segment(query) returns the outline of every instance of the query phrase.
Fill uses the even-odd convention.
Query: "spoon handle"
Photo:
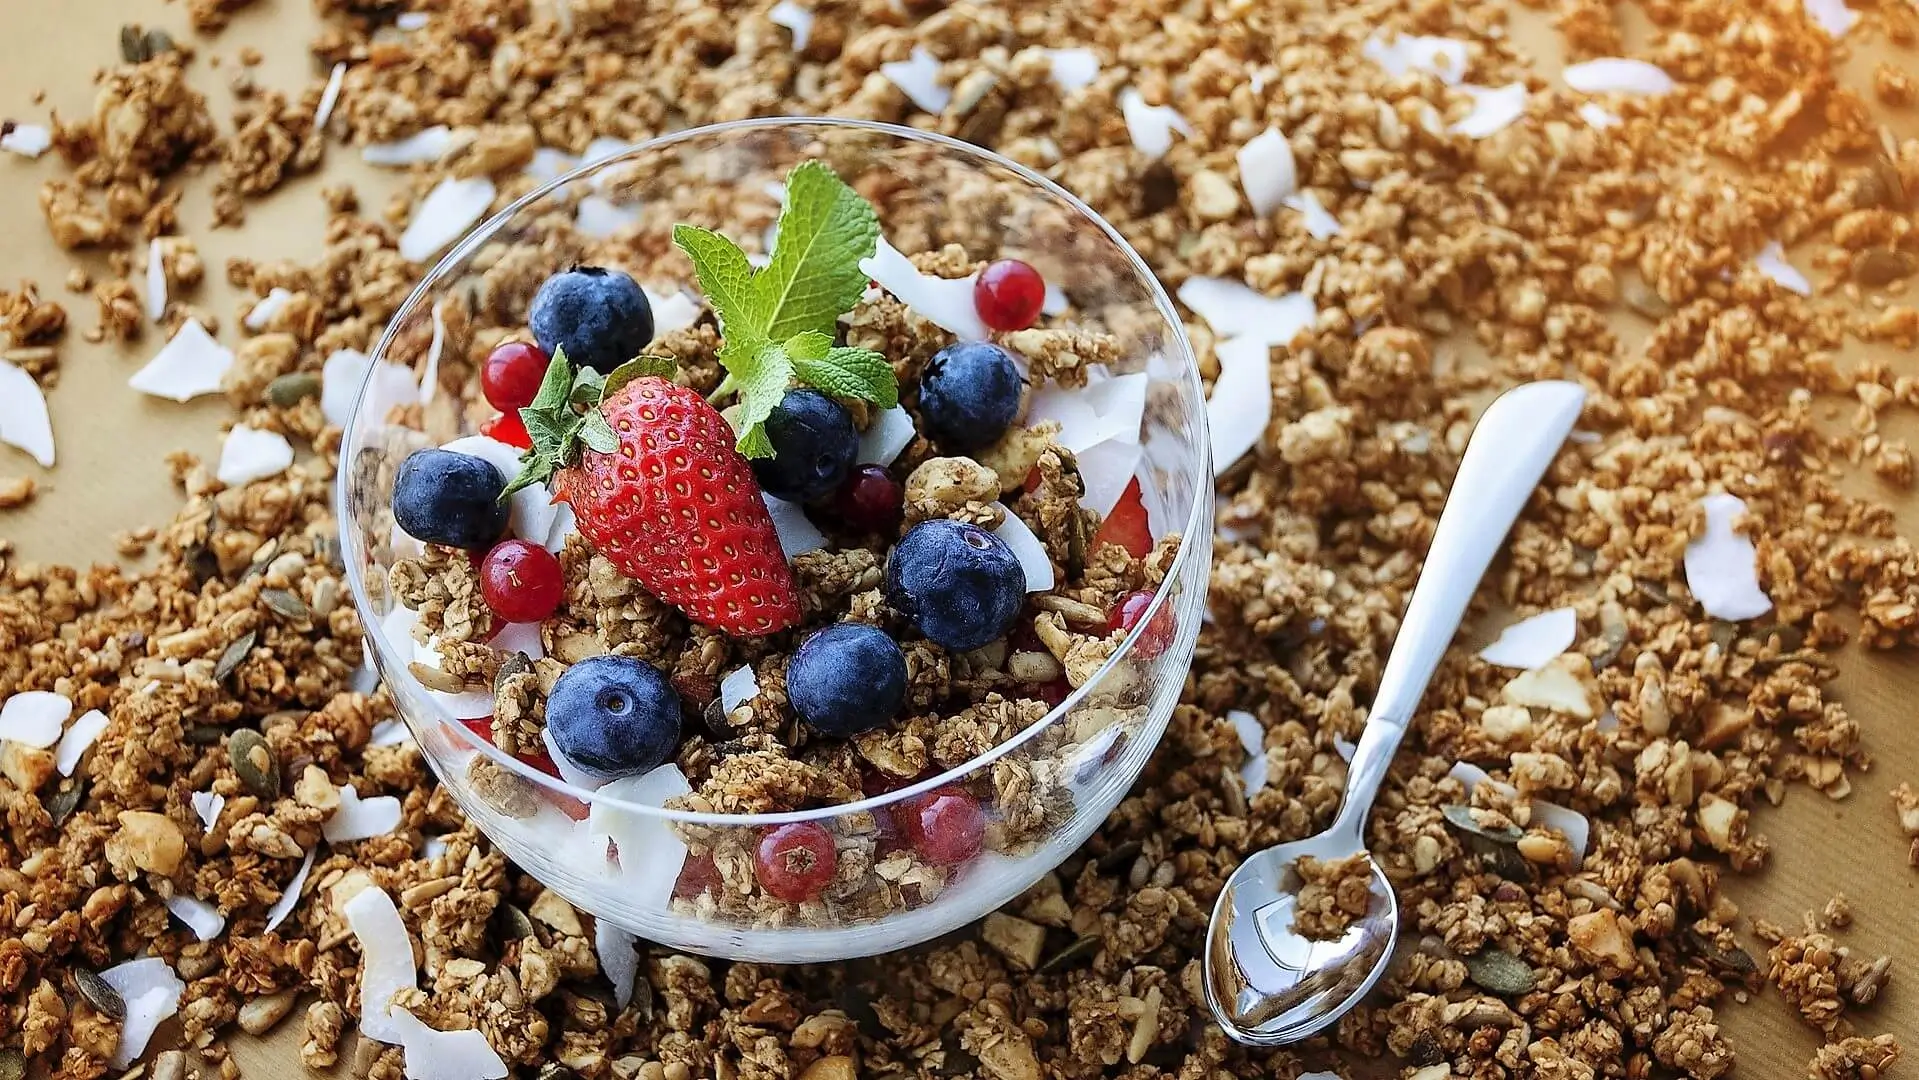
[[[1473,430],[1393,647],[1350,767],[1346,796],[1335,826],[1358,833],[1426,687],[1459,625],[1474,592],[1522,509],[1569,434],[1583,407],[1585,391],[1575,383],[1545,380],[1518,386],[1490,404]]]

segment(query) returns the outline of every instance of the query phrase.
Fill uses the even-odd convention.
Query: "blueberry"
[[[954,652],[975,649],[1005,635],[1019,614],[1026,594],[1026,576],[1015,554],[1001,538],[977,526],[948,519],[933,519],[917,525],[905,535],[889,557],[885,578],[886,600],[909,619],[926,638]]]
[[[907,673],[904,655],[886,632],[863,623],[842,622],[818,631],[804,641],[787,662],[786,683],[788,698],[801,719],[818,731],[834,736],[849,737],[884,726],[904,705]]]
[[[788,391],[766,421],[766,432],[774,448],[774,457],[753,459],[752,469],[764,492],[792,502],[810,502],[831,494],[844,482],[858,451],[859,435],[847,410],[825,395],[807,388]]]
[[[419,541],[478,551],[489,549],[506,529],[510,510],[500,499],[506,481],[494,465],[478,457],[447,450],[430,448],[416,451],[403,461],[394,483],[392,502],[394,517],[402,530]]]
[[[919,382],[919,409],[922,425],[927,434],[945,450],[964,453],[983,448],[996,442],[1018,414],[1024,382],[1009,352],[987,341],[959,342],[941,349],[929,361]]]
[[[675,753],[680,739],[681,700],[662,673],[649,663],[629,657],[607,654],[587,658],[564,670],[555,683],[546,705],[547,728],[563,757],[587,773],[610,779],[647,772],[663,764]]]
[[[652,340],[654,329],[653,314],[645,294],[633,278],[620,270],[589,266],[577,266],[547,278],[533,298],[529,321],[539,347],[550,357],[562,349],[576,367],[588,367],[605,374],[640,355]]]

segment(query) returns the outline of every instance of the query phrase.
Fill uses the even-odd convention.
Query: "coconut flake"
[[[1754,266],[1759,272],[1783,288],[1802,296],[1810,296],[1813,288],[1807,277],[1788,262],[1781,244],[1775,240],[1767,244],[1754,259]]]
[[[623,1010],[632,1002],[639,965],[636,936],[620,928],[604,917],[595,917],[595,950],[602,970],[612,986],[617,1008]]]
[[[587,144],[581,159],[581,165],[594,164],[614,157],[626,151],[632,144],[627,140],[616,136],[605,135],[596,137]]]
[[[340,104],[340,88],[346,84],[346,63],[343,61],[333,66],[333,70],[327,73],[325,88],[320,91],[320,106],[313,110],[313,131],[326,132],[326,121],[333,119],[333,106]]]
[[[535,150],[527,165],[523,168],[522,173],[541,185],[549,183],[564,175],[575,167],[576,161],[572,156],[562,151],[548,147],[540,147]]]
[[[1541,800],[1532,800],[1529,805],[1531,824],[1554,830],[1565,835],[1571,847],[1574,867],[1579,867],[1588,850],[1591,827],[1589,819],[1579,812],[1557,804]]]
[[[421,857],[425,859],[435,859],[447,853],[451,845],[444,835],[433,835],[424,837],[421,847]]]
[[[254,304],[243,319],[243,325],[248,329],[256,332],[262,330],[291,302],[294,294],[285,288],[276,286],[270,289],[269,293]]]
[[[125,1069],[141,1056],[157,1027],[176,1013],[185,985],[160,957],[149,957],[128,962],[100,971],[100,978],[117,992],[125,1004],[126,1015],[121,1024],[115,1049],[108,1062],[110,1069]]]
[[[292,445],[281,435],[275,432],[255,429],[245,425],[235,425],[224,441],[216,473],[217,480],[229,487],[239,487],[252,481],[277,475],[292,465],[295,455]]]
[[[698,320],[704,309],[700,302],[690,297],[682,290],[675,288],[665,292],[659,292],[642,285],[642,291],[648,300],[653,316],[655,337],[691,326]]]
[[[1316,310],[1311,298],[1302,293],[1292,293],[1279,297],[1266,296],[1235,280],[1193,275],[1176,290],[1179,300],[1204,320],[1219,338],[1248,337],[1266,345],[1285,346],[1301,331],[1311,327],[1316,317]]]
[[[395,25],[397,29],[408,32],[412,32],[425,28],[430,23],[430,16],[424,12],[409,12],[401,12],[395,19]]]
[[[155,236],[149,243],[146,271],[146,314],[151,321],[158,322],[164,314],[168,299],[168,290],[161,239]]]
[[[1137,88],[1127,87],[1120,92],[1118,100],[1133,145],[1150,159],[1158,160],[1170,150],[1174,131],[1190,138],[1193,133],[1189,123],[1176,109],[1169,105],[1155,106],[1147,104]]]
[[[220,392],[224,377],[234,362],[233,352],[219,344],[195,318],[184,322],[168,343],[143,367],[129,379],[128,386],[151,395],[182,402],[197,396]]]
[[[395,994],[416,987],[413,946],[393,900],[380,888],[369,884],[340,907],[342,912],[361,949],[361,1034],[387,1044],[400,1042],[405,1029],[394,1018],[405,1011],[390,1004]]]
[[[1464,85],[1459,88],[1474,101],[1470,113],[1451,126],[1451,132],[1476,140],[1487,138],[1511,125],[1525,114],[1529,91],[1524,83],[1515,82],[1498,88]]]
[[[1860,17],[1858,13],[1846,7],[1842,0],[1803,0],[1805,10],[1809,17],[1835,40],[1842,37],[1855,25]]]
[[[1540,668],[1571,648],[1577,634],[1577,613],[1571,606],[1544,612],[1507,626],[1496,641],[1482,649],[1478,654],[1481,659],[1497,666],[1527,670]]]
[[[361,157],[367,164],[383,167],[401,167],[440,161],[456,144],[452,129],[445,125],[433,125],[398,140],[368,144],[362,148]]]
[[[881,237],[874,254],[859,263],[860,270],[922,317],[965,340],[984,340],[989,331],[978,314],[973,294],[976,274],[956,279],[947,279],[923,273],[903,254]]]
[[[549,529],[543,545],[548,550],[556,554],[562,551],[568,538],[578,533],[577,516],[569,505],[562,503],[556,505],[553,523]]]
[[[545,654],[541,633],[541,624],[537,622],[507,623],[489,641],[490,646],[507,654],[520,653],[535,661],[543,658]]]
[[[672,893],[687,856],[687,848],[666,818],[619,809],[611,800],[657,807],[664,806],[668,800],[691,793],[691,787],[677,765],[668,763],[643,774],[615,780],[599,790],[606,798],[593,801],[588,818],[588,837],[610,839],[618,852],[619,878],[628,885],[640,910],[667,911]]]
[[[618,204],[599,194],[590,194],[581,199],[576,210],[575,229],[591,239],[607,239],[640,222],[641,212],[637,206]]]
[[[1215,475],[1222,473],[1258,444],[1272,416],[1272,392],[1268,345],[1256,337],[1230,338],[1215,345],[1215,354],[1220,364],[1220,372],[1207,403],[1208,426]]]
[[[1736,496],[1722,492],[1707,496],[1702,502],[1706,523],[1704,535],[1688,544],[1683,558],[1687,585],[1709,616],[1734,621],[1756,618],[1772,609],[1772,603],[1759,584],[1756,547],[1751,539],[1734,531],[1735,522],[1746,512],[1746,504]]]
[[[438,1032],[406,1010],[395,1008],[392,1016],[401,1033],[401,1043],[405,1051],[405,1076],[411,1080],[501,1080],[509,1075],[508,1068],[480,1031],[472,1028]]]
[[[768,11],[768,18],[777,25],[787,28],[791,33],[791,48],[794,53],[803,52],[807,46],[814,17],[812,12],[791,0],[781,0]]]
[[[1672,91],[1676,84],[1667,73],[1655,65],[1636,59],[1609,57],[1568,65],[1562,72],[1563,79],[1570,88],[1583,93],[1616,92],[1649,95],[1662,95]]]
[[[1051,591],[1055,582],[1054,570],[1045,546],[1020,517],[1009,508],[1002,523],[992,532],[1006,543],[1018,560],[1024,573],[1027,593],[1042,593]]]
[[[1343,232],[1338,219],[1323,206],[1314,191],[1308,190],[1299,194],[1286,197],[1282,202],[1286,207],[1301,213],[1304,217],[1303,225],[1314,239],[1323,241]]]
[[[728,714],[758,694],[759,688],[755,671],[751,664],[741,666],[728,674],[721,682],[719,691],[723,714]]]
[[[1581,103],[1578,110],[1580,119],[1585,121],[1587,126],[1596,131],[1603,131],[1610,127],[1616,127],[1625,122],[1615,115],[1601,108],[1595,103],[1588,101]]]
[[[510,527],[514,536],[533,542],[543,542],[550,534],[557,511],[551,492],[544,483],[533,483],[509,496]],[[506,481],[518,474],[522,450],[488,436],[476,435],[461,438],[445,444],[444,449],[481,458],[494,466]]]
[[[25,691],[11,695],[0,708],[0,739],[16,742],[36,749],[51,746],[61,739],[63,726],[72,713],[73,702],[65,696],[47,691]]]
[[[856,460],[857,464],[875,464],[886,466],[892,464],[917,435],[917,429],[910,413],[901,405],[877,412],[866,431],[861,434]]]
[[[410,222],[402,234],[398,246],[401,258],[417,263],[427,260],[468,232],[486,212],[496,195],[494,183],[486,177],[463,179],[448,177],[435,186],[415,209]]]
[[[607,782],[604,778],[585,771],[564,754],[555,740],[550,726],[542,730],[542,742],[563,782],[585,790],[596,790],[604,786]]]
[[[810,521],[801,505],[763,494],[763,498],[773,522],[783,551],[789,562],[801,555],[825,548],[827,541],[822,532]]]
[[[1399,34],[1389,42],[1382,33],[1375,32],[1362,46],[1362,55],[1377,64],[1391,77],[1400,78],[1414,71],[1433,74],[1448,84],[1457,84],[1463,79],[1469,63],[1467,42],[1441,37]]]
[[[1070,94],[1085,88],[1096,80],[1100,67],[1098,55],[1090,48],[1045,49],[1049,63],[1050,77],[1061,92]]]
[[[1071,389],[1048,383],[1032,394],[1028,412],[1028,426],[1050,419],[1060,423],[1058,443],[1076,454],[1108,439],[1139,443],[1149,384],[1152,377],[1142,372],[1090,382],[1085,388]]]
[[[400,800],[391,796],[381,796],[365,799],[359,798],[353,785],[346,785],[339,790],[340,804],[333,814],[322,824],[323,837],[331,844],[365,839],[386,834],[398,827],[403,816]]]
[[[83,714],[73,722],[61,736],[55,751],[55,765],[61,775],[71,777],[85,753],[96,741],[109,725],[109,718],[101,711],[96,708]]]
[[[439,388],[439,370],[447,333],[443,312],[444,298],[436,301],[431,309],[432,333],[424,364],[419,387],[419,399],[422,406],[431,404]]]
[[[204,792],[195,792],[190,795],[190,802],[196,814],[202,822],[204,832],[210,832],[217,822],[225,804],[225,796],[209,791]]]
[[[269,932],[280,926],[297,905],[304,885],[315,861],[318,846],[306,853],[298,870],[284,888],[279,898],[269,907],[264,929]]]
[[[331,426],[344,427],[354,410],[362,382],[366,380],[369,368],[373,368],[373,378],[365,400],[365,411],[376,422],[382,422],[393,407],[411,402],[417,398],[418,388],[411,368],[387,361],[374,365],[368,356],[354,349],[343,348],[332,353],[324,363],[322,371],[321,406],[323,417]]]
[[[1056,317],[1067,312],[1070,307],[1070,300],[1062,289],[1049,279],[1045,284],[1041,309],[1042,314]]]
[[[1246,753],[1246,759],[1243,763],[1240,771],[1246,794],[1250,796],[1265,786],[1269,776],[1269,765],[1264,746],[1265,731],[1254,714],[1243,710],[1229,710],[1225,716],[1233,726]]]
[[[951,99],[951,89],[940,84],[940,61],[922,46],[914,46],[907,61],[886,62],[880,65],[880,73],[896,86],[915,106],[928,113],[936,115],[943,113]]]
[[[207,942],[216,939],[225,927],[226,919],[215,906],[195,897],[175,894],[162,900],[167,909],[193,932],[199,941]]]
[[[55,448],[49,412],[43,392],[35,379],[22,369],[0,358],[0,442],[22,449],[44,467],[51,468],[55,462]]]
[[[51,129],[43,125],[33,124],[17,124],[3,136],[0,136],[0,148],[28,158],[37,158],[52,145]]]
[[[369,738],[369,746],[389,746],[402,745],[412,740],[411,731],[403,721],[397,718],[392,718],[375,725],[371,731]]]
[[[1261,217],[1269,215],[1282,204],[1282,200],[1297,191],[1297,164],[1289,142],[1276,128],[1270,126],[1241,147],[1236,156],[1241,185],[1254,212]]]

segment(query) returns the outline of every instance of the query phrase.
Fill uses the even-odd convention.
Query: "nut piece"
[[[141,870],[163,877],[170,877],[178,871],[186,855],[185,838],[179,826],[163,814],[146,811],[123,811],[118,816],[120,829],[106,841],[105,852],[108,861],[124,878],[131,880]]]
[[[1568,920],[1568,935],[1573,948],[1581,958],[1595,967],[1603,978],[1619,978],[1632,972],[1638,968],[1638,957],[1632,941],[1632,926],[1618,913],[1603,908]]]
[[[1033,970],[1038,966],[1044,946],[1045,928],[1027,920],[995,912],[987,916],[982,924],[981,935],[983,941],[1005,957],[1020,970]]]
[[[1597,690],[1589,659],[1580,653],[1568,652],[1555,658],[1543,667],[1522,673],[1508,682],[1501,692],[1501,700],[1508,704],[1542,709],[1588,721],[1598,715]]]
[[[237,1018],[239,1026],[249,1034],[260,1035],[270,1030],[289,1014],[297,1000],[299,991],[295,989],[288,989],[277,993],[252,999],[240,1007]]]
[[[53,776],[55,769],[55,758],[51,749],[35,748],[19,742],[7,740],[0,742],[0,775],[21,791],[33,792]]]
[[[948,518],[995,529],[1004,521],[1005,509],[998,501],[1001,493],[1000,477],[991,469],[968,457],[929,458],[909,475],[904,487],[905,516],[908,525],[935,518]]]
[[[857,1080],[857,1072],[853,1059],[845,1055],[830,1055],[817,1060],[801,1074],[799,1080]]]
[[[329,815],[340,806],[340,792],[331,781],[324,769],[317,765],[310,764],[304,769],[299,781],[295,784],[294,797],[300,805],[321,811]]]

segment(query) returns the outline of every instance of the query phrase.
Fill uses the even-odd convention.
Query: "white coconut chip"
[[[1289,344],[1299,332],[1310,327],[1316,318],[1316,310],[1311,298],[1302,293],[1292,293],[1279,297],[1266,296],[1238,281],[1214,277],[1192,276],[1177,289],[1178,299],[1204,320],[1219,338],[1249,337],[1268,345],[1283,346]]]
[[[1270,126],[1245,144],[1235,154],[1241,185],[1254,212],[1261,217],[1269,215],[1282,204],[1282,200],[1296,192],[1298,180],[1297,163],[1289,142],[1276,128]]]
[[[921,46],[914,46],[907,61],[886,62],[880,65],[880,73],[898,88],[916,107],[928,113],[936,115],[942,114],[950,102],[952,94],[951,90],[939,82],[941,65],[938,59]]]
[[[400,13],[395,19],[395,25],[397,29],[408,32],[412,32],[425,28],[430,22],[430,17],[428,13],[411,11]]]
[[[577,163],[572,156],[562,151],[548,147],[540,147],[535,150],[527,165],[522,169],[522,173],[541,185],[552,182],[573,169]]]
[[[896,406],[876,413],[866,431],[861,434],[856,463],[890,466],[917,435],[917,429],[910,413],[902,406]]]
[[[1808,278],[1787,261],[1782,245],[1778,241],[1768,242],[1755,258],[1753,267],[1782,288],[1802,296],[1809,296],[1812,292],[1812,285]]]
[[[581,158],[581,165],[590,165],[616,156],[624,152],[632,145],[630,141],[617,136],[606,135],[596,137],[588,143]]]
[[[146,299],[145,312],[150,321],[158,322],[163,317],[168,301],[168,289],[161,238],[155,236],[149,243],[146,271]]]
[[[859,263],[860,270],[920,316],[965,340],[985,340],[989,330],[979,316],[974,298],[975,274],[956,279],[947,279],[923,273],[905,256],[881,237],[874,254]]]
[[[0,708],[0,739],[16,742],[37,749],[52,746],[61,739],[63,727],[73,710],[73,701],[63,695],[46,691],[25,691],[11,695]]]
[[[1041,311],[1044,315],[1056,317],[1066,313],[1070,308],[1070,300],[1061,288],[1049,280],[1045,283]]]
[[[1621,117],[1590,101],[1581,104],[1575,112],[1594,130],[1602,130],[1619,125],[1623,122]]]
[[[416,972],[411,941],[393,900],[380,887],[368,885],[341,906],[341,911],[359,944],[361,955],[361,1034],[387,1044],[401,1042],[405,1029],[393,1019],[404,1010],[391,1006],[392,999],[398,992],[416,987]]]
[[[602,971],[610,982],[618,1009],[624,1010],[632,1001],[640,963],[636,947],[637,937],[615,925],[605,917],[594,917],[595,950]]]
[[[496,195],[494,183],[486,177],[462,179],[448,177],[435,186],[414,210],[411,220],[399,239],[398,250],[403,259],[416,263],[426,261],[463,236],[483,217]]]
[[[1006,543],[1018,560],[1023,571],[1028,594],[1050,592],[1055,582],[1055,573],[1045,546],[1020,517],[1008,508],[1002,523],[992,532]]]
[[[95,709],[86,712],[72,722],[61,736],[55,751],[55,767],[62,776],[71,776],[88,750],[109,725],[109,719],[102,711]]]
[[[823,549],[827,543],[825,536],[809,519],[801,505],[763,494],[763,499],[778,535],[782,550],[789,562],[800,555]]]
[[[43,392],[35,379],[26,371],[0,358],[0,442],[23,450],[44,467],[51,468],[55,462],[55,447],[49,412]]]
[[[557,555],[564,549],[567,539],[578,532],[577,516],[570,506],[564,503],[555,505],[555,513],[553,522],[549,529],[543,547]]]
[[[1516,82],[1497,88],[1490,88],[1472,85],[1463,85],[1459,88],[1473,99],[1473,109],[1450,128],[1451,132],[1476,140],[1485,139],[1505,129],[1525,114],[1529,95],[1525,83]]]
[[[1527,670],[1539,669],[1572,647],[1577,633],[1577,613],[1572,607],[1565,607],[1544,612],[1507,626],[1497,640],[1479,651],[1479,658],[1497,666]]]
[[[321,412],[328,424],[343,428],[353,411],[370,366],[375,372],[364,403],[365,412],[376,423],[381,423],[394,406],[410,403],[416,399],[418,388],[412,369],[384,360],[375,367],[369,357],[357,350],[343,348],[331,353],[322,367]]]
[[[346,61],[333,65],[333,70],[327,73],[326,86],[320,90],[320,105],[313,110],[313,130],[325,134],[327,121],[333,119],[333,107],[340,103],[340,88],[346,85]]]
[[[791,48],[794,53],[803,52],[808,44],[814,16],[812,12],[791,0],[781,0],[768,11],[768,18],[774,23],[791,31]]]
[[[202,942],[213,941],[223,931],[226,919],[215,906],[195,897],[175,894],[162,900],[168,910],[194,933],[197,939]]]
[[[646,294],[647,305],[653,309],[653,336],[658,337],[662,334],[669,334],[676,330],[683,330],[700,320],[700,313],[706,310],[698,301],[689,296],[681,289],[672,289],[666,292],[655,292],[642,284],[640,291]]]
[[[142,1055],[158,1026],[175,1014],[186,986],[160,957],[149,957],[128,962],[100,971],[99,976],[120,995],[126,1014],[121,1024],[115,1049],[108,1062],[110,1069],[124,1070]]]
[[[52,145],[51,129],[43,125],[33,124],[17,124],[5,135],[0,137],[0,149],[29,158],[37,158]]]
[[[1225,716],[1233,726],[1246,753],[1246,758],[1241,767],[1240,773],[1248,796],[1263,788],[1268,781],[1269,765],[1263,744],[1265,733],[1256,716],[1244,710],[1229,710]]]
[[[1108,439],[1138,444],[1151,376],[1142,372],[1093,381],[1083,388],[1068,389],[1049,382],[1032,394],[1028,410],[1028,427],[1050,418],[1060,424],[1058,443],[1076,454]]]
[[[1137,88],[1128,87],[1119,92],[1118,101],[1130,138],[1135,148],[1152,160],[1159,160],[1170,150],[1174,131],[1190,139],[1193,133],[1189,122],[1171,105],[1154,106],[1147,104]]]
[[[363,161],[370,165],[393,168],[436,162],[445,157],[456,145],[453,129],[445,125],[433,125],[398,140],[369,144],[363,147],[361,153]]]
[[[1377,64],[1391,77],[1398,78],[1413,72],[1433,74],[1449,85],[1462,82],[1469,63],[1468,44],[1463,41],[1440,37],[1400,34],[1388,41],[1382,33],[1376,32],[1363,43],[1361,51],[1363,56]]]
[[[236,425],[225,438],[216,473],[217,480],[229,487],[240,487],[252,481],[278,475],[292,465],[295,457],[294,449],[285,437],[275,432],[256,429],[243,425]]]
[[[303,888],[316,859],[317,846],[304,855],[301,865],[294,876],[285,886],[281,895],[269,908],[264,929],[270,933],[281,925],[297,905]]]
[[[1313,1072],[1303,1073],[1298,1076],[1296,1080],[1345,1080],[1337,1074],[1329,1071],[1317,1071]]]
[[[225,796],[209,791],[191,793],[189,802],[203,825],[203,832],[210,832],[216,824],[225,804]]]
[[[1332,739],[1335,751],[1346,763],[1350,764],[1357,750],[1357,743],[1336,734]]]
[[[1049,62],[1050,78],[1062,93],[1071,94],[1083,89],[1095,81],[1101,68],[1097,53],[1088,48],[1045,49]]]
[[[641,218],[641,210],[636,206],[616,203],[599,194],[590,194],[582,198],[576,209],[574,228],[583,235],[593,239],[607,239],[638,223]]]
[[[607,800],[596,800],[588,813],[588,836],[610,839],[617,849],[620,881],[627,883],[640,910],[666,911],[688,850],[667,819],[620,809]],[[611,800],[658,807],[693,790],[680,769],[670,762],[641,775],[617,779],[599,790]]]
[[[1835,40],[1843,36],[1859,21],[1859,13],[1846,7],[1842,0],[1803,0],[1804,8],[1810,18]]]
[[[412,734],[405,722],[397,718],[392,718],[376,724],[370,732],[369,746],[385,746],[402,745],[412,740]]]
[[[1706,496],[1702,502],[1706,523],[1704,535],[1688,544],[1684,554],[1684,567],[1687,586],[1709,616],[1734,621],[1756,618],[1772,609],[1772,603],[1763,590],[1758,579],[1756,547],[1750,538],[1735,531],[1735,522],[1746,513],[1746,504],[1736,496],[1722,492]]]
[[[541,624],[537,622],[507,623],[488,641],[491,647],[505,653],[522,653],[535,662],[545,656],[541,632]]]
[[[285,288],[275,286],[269,293],[254,304],[242,320],[244,327],[255,332],[265,329],[274,318],[291,302],[294,294]]]
[[[509,496],[510,528],[514,536],[533,542],[544,542],[550,534],[557,511],[550,489],[543,483],[534,483]],[[457,439],[444,445],[443,449],[478,457],[491,463],[505,480],[511,480],[519,471],[522,451],[518,448],[487,436],[475,435]]]
[[[596,776],[582,769],[561,750],[554,738],[551,726],[542,729],[542,738],[543,744],[562,781],[575,787],[591,791],[602,787],[608,782],[602,777]]]
[[[339,790],[340,805],[322,825],[322,834],[329,843],[349,842],[387,834],[399,826],[402,816],[402,807],[399,799],[391,796],[379,796],[366,799],[359,798],[353,785],[346,785]]]
[[[755,669],[748,663],[736,669],[723,678],[719,688],[719,694],[723,714],[728,714],[756,696],[759,691]]]
[[[443,314],[444,297],[435,302],[431,310],[432,333],[424,363],[419,386],[419,400],[422,405],[430,405],[439,390],[439,370],[445,345],[447,332]]]
[[[1669,74],[1655,65],[1636,59],[1609,57],[1568,65],[1562,72],[1563,79],[1570,88],[1583,93],[1615,92],[1648,95],[1661,95],[1671,92],[1677,86]]]
[[[1282,201],[1285,206],[1302,214],[1304,226],[1314,239],[1323,241],[1341,233],[1342,229],[1338,219],[1323,206],[1313,191],[1307,190],[1295,195],[1288,196]]]
[[[421,859],[435,859],[447,853],[450,848],[448,840],[442,835],[424,836],[421,847]]]
[[[127,381],[131,388],[155,396],[183,402],[197,396],[220,392],[224,378],[234,361],[234,353],[218,343],[196,319],[188,319],[161,350]]]
[[[1214,345],[1221,370],[1207,403],[1213,469],[1217,477],[1258,444],[1272,416],[1272,396],[1269,346],[1256,336],[1230,338]]]

